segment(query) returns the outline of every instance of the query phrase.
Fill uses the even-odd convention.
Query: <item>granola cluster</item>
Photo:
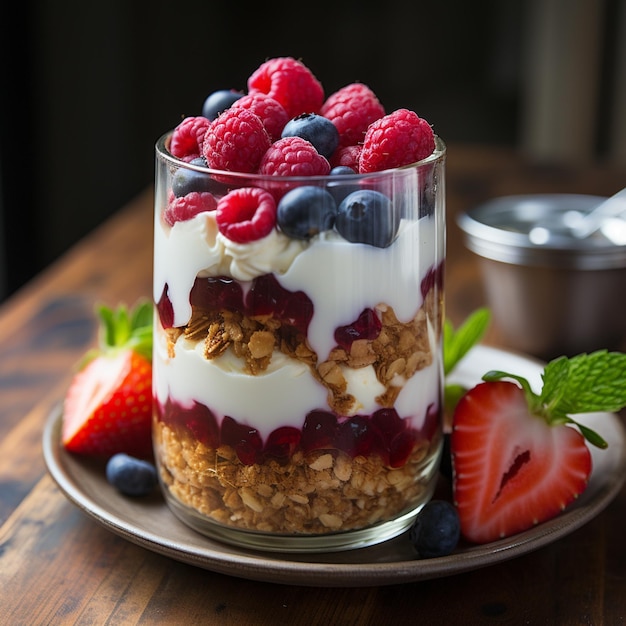
[[[273,460],[261,464],[243,465],[230,445],[215,449],[205,446],[184,428],[173,428],[162,422],[155,422],[155,437],[162,481],[175,499],[218,523],[237,528],[272,533],[301,534],[318,534],[362,528],[391,518],[415,505],[425,494],[431,475],[420,470],[430,456],[427,444],[417,445],[405,465],[397,469],[386,468],[378,456],[352,458],[343,452],[315,451],[305,454],[298,450],[285,465]],[[415,479],[424,473],[423,483]]]

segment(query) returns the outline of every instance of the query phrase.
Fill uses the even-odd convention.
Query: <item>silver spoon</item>
[[[554,232],[558,232],[568,235],[576,239],[585,239],[598,231],[613,244],[619,246],[626,245],[626,187],[609,198],[603,201],[588,213],[582,213],[578,211],[569,211],[563,214],[561,222],[553,232],[555,225],[550,228],[546,225],[539,224],[531,229],[528,236],[531,242],[537,245],[548,245],[552,240]]]
[[[619,243],[613,239],[613,232],[615,231],[616,238],[621,241],[624,237],[624,227],[618,227],[625,220],[619,216],[626,215],[626,187],[612,196],[602,202],[582,218],[578,224],[571,229],[573,236],[579,239],[583,239],[588,237],[599,230],[601,230],[603,235],[617,245],[623,245],[624,242]]]

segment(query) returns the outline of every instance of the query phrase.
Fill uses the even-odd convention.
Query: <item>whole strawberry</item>
[[[471,542],[482,543],[494,541],[526,530],[559,514],[586,489],[592,468],[592,459],[586,441],[603,449],[608,445],[598,434],[573,420],[570,415],[599,411],[617,411],[626,405],[626,353],[600,351],[569,358],[561,357],[549,363],[542,374],[543,386],[540,394],[534,394],[525,378],[498,371],[487,372],[482,382],[461,398],[454,413],[451,443],[454,501],[459,513],[462,535]]]
[[[62,427],[62,443],[68,451],[80,454],[108,457],[121,452],[140,458],[152,457],[151,428],[152,402],[152,304],[142,301],[130,312],[122,305],[113,310],[103,306],[98,309],[101,325],[99,331],[99,347],[86,355],[71,383],[64,401]]]

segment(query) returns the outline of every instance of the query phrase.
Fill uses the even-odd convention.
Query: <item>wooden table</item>
[[[626,487],[602,513],[579,530],[535,552],[473,572],[414,583],[358,588],[311,588],[245,580],[184,564],[140,547],[103,528],[68,501],[45,470],[41,445],[43,425],[68,385],[75,362],[95,341],[94,303],[128,302],[151,294],[152,238],[152,193],[149,189],[0,307],[0,382],[2,393],[0,415],[0,624],[298,624],[404,624],[413,623],[614,624],[626,622]],[[447,172],[449,217],[447,283],[447,314],[456,324],[484,302],[475,258],[464,248],[453,215],[494,196],[514,193],[575,192],[609,195],[626,183],[626,170],[532,166],[504,148],[450,146]],[[501,346],[497,329],[492,327],[484,343]]]

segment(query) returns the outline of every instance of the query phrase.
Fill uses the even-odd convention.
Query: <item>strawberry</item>
[[[460,400],[454,413],[451,443],[454,501],[459,513],[462,534],[467,540],[478,543],[487,543],[524,531],[559,514],[585,490],[592,470],[592,460],[587,441],[601,448],[608,445],[599,435],[571,418],[571,414],[595,411],[619,411],[626,403],[626,354],[599,351],[570,358],[561,357],[549,363],[543,373],[543,389],[536,395],[524,378],[497,371],[488,372],[481,383],[469,390]]]
[[[99,331],[99,347],[86,355],[72,381],[64,401],[62,427],[62,443],[68,451],[80,454],[108,457],[121,452],[140,458],[152,457],[151,428],[152,400],[152,305],[143,301],[130,314],[122,304],[116,311],[101,306],[98,311],[101,324]]]

